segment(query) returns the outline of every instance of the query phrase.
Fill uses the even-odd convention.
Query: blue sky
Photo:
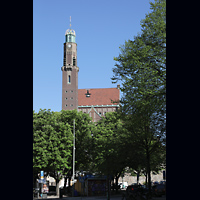
[[[77,52],[77,64],[79,68],[78,81],[78,89],[89,88],[107,88],[116,87],[118,84],[113,84],[111,79],[113,75],[112,69],[116,62],[112,59],[120,54],[119,47],[125,43],[125,40],[132,39],[141,31],[140,22],[150,10],[149,0],[62,0],[33,0],[33,110],[38,112],[40,108],[45,109],[50,109],[53,111],[60,111],[62,104],[62,73],[61,68],[63,64],[63,45],[65,38],[65,32],[69,27],[69,19],[71,15],[71,28],[75,30],[76,34]]]

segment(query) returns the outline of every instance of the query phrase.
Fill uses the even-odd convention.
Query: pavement
[[[107,200],[107,197],[105,196],[101,196],[87,197],[83,196],[85,197],[66,197],[60,198],[57,196],[47,196],[47,198],[43,198],[44,199],[51,200]],[[122,195],[111,195],[110,200],[122,200]],[[166,196],[161,196],[163,197],[153,197],[152,200],[166,200]],[[42,198],[37,199],[38,198],[34,199],[35,200],[41,200]]]

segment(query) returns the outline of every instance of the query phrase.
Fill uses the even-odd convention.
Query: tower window
[[[74,56],[73,59],[73,66],[76,66],[76,60]]]
[[[67,71],[72,71],[72,68],[70,67],[64,67],[64,70]],[[69,65],[70,65],[70,64],[69,63]]]
[[[65,64],[69,64],[67,65],[72,64],[72,52],[70,51],[71,52],[67,52],[67,63]]]
[[[64,43],[64,55],[63,62],[63,66],[66,66],[66,43]]]
[[[66,66],[66,58],[64,58],[63,61],[63,66]]]
[[[71,76],[69,74],[68,78],[68,82],[71,83]]]

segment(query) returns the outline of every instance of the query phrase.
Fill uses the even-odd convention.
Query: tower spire
[[[74,42],[75,42],[75,38],[76,36],[75,32],[71,27],[71,15],[70,18],[70,28],[66,30],[65,34],[66,38],[66,42],[71,42],[69,41]],[[73,39],[70,37],[73,36]]]

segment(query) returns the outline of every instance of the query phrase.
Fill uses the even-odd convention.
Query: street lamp
[[[75,170],[75,118],[73,121],[73,137],[74,135],[73,140],[73,168],[72,181],[72,185],[73,183],[72,188],[73,188],[72,193],[72,197],[74,197],[74,184]]]

